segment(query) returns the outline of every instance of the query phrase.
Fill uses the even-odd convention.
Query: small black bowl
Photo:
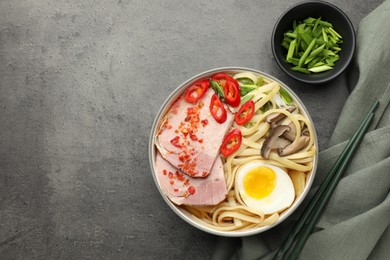
[[[352,23],[344,12],[334,5],[326,2],[318,1],[309,1],[299,3],[291,7],[282,14],[276,23],[272,35],[272,48],[273,54],[278,64],[284,72],[293,78],[302,82],[313,84],[319,84],[327,82],[339,76],[347,67],[351,62],[355,49],[355,32]],[[324,20],[332,23],[335,29],[343,38],[343,43],[341,44],[340,59],[336,61],[333,69],[331,70],[319,73],[306,74],[291,70],[292,65],[286,62],[285,58],[288,51],[281,46],[284,37],[284,33],[292,28],[294,20],[301,21],[309,17],[317,18],[320,17]]]

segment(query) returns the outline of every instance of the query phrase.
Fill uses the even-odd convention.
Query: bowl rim
[[[202,72],[192,77],[179,85],[174,91],[170,93],[161,106],[153,122],[151,129],[148,146],[148,153],[151,172],[154,182],[161,196],[168,206],[183,220],[192,226],[207,233],[220,236],[229,237],[239,237],[255,235],[266,231],[276,226],[281,223],[291,215],[298,208],[309,192],[314,180],[317,171],[318,159],[318,138],[314,123],[306,107],[293,90],[280,80],[262,71],[244,67],[219,67]],[[242,72],[247,71],[262,75],[279,83],[282,87],[286,89],[293,98],[295,102],[297,102],[307,118],[312,122],[314,139],[314,143],[316,150],[313,161],[313,168],[309,174],[309,178],[306,178],[306,187],[300,196],[294,200],[292,206],[282,213],[278,221],[271,225],[240,231],[222,231],[213,229],[204,225],[197,221],[187,213],[172,202],[168,198],[163,192],[159,184],[155,171],[155,159],[156,153],[155,140],[155,136],[157,128],[161,119],[165,114],[169,108],[169,104],[182,94],[189,84],[205,76],[220,72]]]
[[[335,5],[331,3],[323,1],[304,1],[293,5],[286,9],[279,17],[274,26],[271,37],[271,47],[273,55],[279,67],[289,76],[299,81],[310,84],[322,84],[330,81],[334,79],[344,72],[351,62],[353,58],[355,52],[356,46],[356,33],[353,25],[351,21],[344,11]],[[280,57],[276,54],[275,38],[276,30],[279,25],[280,21],[284,18],[287,13],[298,7],[304,5],[308,4],[316,4],[325,5],[331,7],[340,14],[344,18],[352,32],[352,43],[351,50],[348,54],[345,64],[341,66],[339,70],[332,74],[328,77],[320,79],[309,79],[305,78],[305,74],[302,74],[302,77],[297,76],[290,71],[284,67]]]

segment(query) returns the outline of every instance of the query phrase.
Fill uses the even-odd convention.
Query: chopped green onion
[[[272,103],[270,102],[268,102],[264,104],[260,109],[262,112],[263,113],[264,113],[272,108]]]
[[[322,28],[322,32],[323,38],[325,42],[328,42],[328,37],[324,29],[325,28]]]
[[[330,50],[325,50],[327,49],[323,50],[323,55],[326,57],[333,56],[337,55],[335,53]]]
[[[337,34],[337,30],[336,32],[333,28],[329,27],[331,28],[328,28],[329,31],[334,34],[339,38],[343,38],[342,37],[338,32]]]
[[[296,66],[299,64],[299,59],[295,58],[291,58],[289,62]]]
[[[324,49],[325,48],[325,44],[322,45],[314,50],[310,53],[309,57],[314,57],[321,53]]]
[[[319,57],[315,57],[308,65],[308,68],[311,68],[315,66],[315,64],[316,64],[323,58]]]
[[[237,79],[238,82],[242,84],[253,84],[253,81],[251,79],[245,78],[244,78]],[[288,46],[287,47],[288,49]]]
[[[291,68],[292,70],[301,72],[306,74],[310,74],[310,71],[307,69],[297,66]]]
[[[325,21],[319,20],[319,22],[318,23],[326,27],[330,27],[330,28],[334,26],[332,24]]]
[[[288,61],[293,57],[296,43],[296,40],[293,40],[290,44],[286,59]]]
[[[323,66],[309,68],[308,70],[312,72],[321,72],[333,69],[331,66],[325,65],[321,65]]]
[[[224,92],[221,86],[215,81],[211,81],[211,87],[222,100],[224,100]]]
[[[315,23],[316,19],[315,19],[311,17],[307,18],[303,21],[303,22],[307,24],[311,24]]]
[[[305,60],[308,56],[315,43],[315,40],[312,40],[312,41],[309,45],[300,59],[299,62],[298,66],[301,67],[302,67],[303,63],[304,65]]]
[[[317,73],[331,69],[339,58],[339,53],[341,50],[340,44],[342,44],[342,36],[335,30],[330,22],[322,20],[321,17],[317,18],[309,17],[300,22],[294,21],[292,30],[289,30],[284,33],[284,38],[281,44],[286,50],[286,62],[293,65],[292,70],[310,74],[311,73]]]
[[[292,33],[285,33],[285,35],[292,38],[296,38],[298,36],[296,34]]]
[[[241,85],[240,88],[240,95],[243,96],[252,91],[258,88],[258,87],[259,86],[255,85],[251,84],[253,85]]]
[[[340,56],[336,55],[333,57],[328,58],[329,62],[333,63],[337,61],[338,59],[339,61],[339,57]]]
[[[282,45],[283,47],[288,50],[289,48],[289,43],[288,43],[284,41],[283,40]]]
[[[314,64],[313,63],[312,67],[318,67],[326,64],[323,62],[318,62]],[[327,63],[327,65],[331,64],[332,63]]]
[[[279,92],[281,97],[285,103],[289,104],[293,103],[293,100],[289,93],[284,89],[282,88],[280,88]]]
[[[312,41],[314,39],[311,37],[309,33],[305,32],[306,33],[298,33],[298,34],[304,41],[308,46]]]
[[[316,31],[317,28],[320,20],[321,20],[321,16],[320,18],[316,19],[316,21],[313,28],[313,32]]]
[[[244,96],[241,98],[241,105],[242,105],[253,98],[255,96],[253,94],[249,94]]]
[[[308,64],[313,61],[316,57],[314,56],[309,56],[305,61],[304,65],[305,64]],[[298,65],[297,63],[296,65]]]

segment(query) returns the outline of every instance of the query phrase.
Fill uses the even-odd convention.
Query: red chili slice
[[[239,84],[235,79],[228,75],[224,73],[218,73],[212,76],[212,80],[215,81],[223,88],[224,92],[225,99],[228,104],[234,107],[235,107],[239,106],[241,97],[240,96],[240,89]]]
[[[239,125],[243,125],[246,123],[253,117],[255,109],[255,103],[252,101],[254,100],[250,100],[248,101],[242,105],[238,112],[235,115],[235,122]]]
[[[186,92],[185,98],[187,102],[191,103],[195,103],[201,98],[202,98],[209,88],[210,82],[209,80],[202,80],[195,82]]]
[[[235,129],[228,133],[223,142],[220,148],[221,155],[228,156],[232,154],[239,149],[240,146],[242,141],[242,135],[240,130],[239,129]]]
[[[217,122],[221,124],[225,122],[227,118],[227,113],[224,107],[222,102],[216,94],[213,94],[212,98],[211,99],[209,108],[212,115]]]
[[[224,90],[224,94],[226,102],[230,105],[234,107],[236,107],[240,105],[241,98],[240,93],[240,91],[234,83],[230,81],[227,81]]]
[[[214,75],[213,74],[212,79],[213,81],[217,81],[219,85],[223,87],[224,89],[225,83],[226,81],[230,81],[233,82],[239,89],[239,84],[235,79],[228,75],[224,73],[218,73]]]

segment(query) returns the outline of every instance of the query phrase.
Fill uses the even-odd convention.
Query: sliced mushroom
[[[279,137],[277,143],[278,141],[278,148],[284,148],[291,144],[292,142],[282,137]]]
[[[282,113],[273,113],[269,115],[268,115],[266,119],[267,122],[271,124],[274,123],[275,123],[286,117],[286,115]]]
[[[295,126],[293,122],[291,122],[288,126],[290,127],[290,131],[286,131],[282,136],[292,142],[295,140],[296,134],[296,130]]]
[[[282,156],[286,156],[294,153],[304,148],[309,144],[310,138],[310,137],[303,135],[302,135],[294,142],[284,148],[279,148],[278,151],[279,155]]]
[[[282,113],[273,113],[269,115],[268,115],[266,119],[267,122],[271,124],[279,121],[286,117],[286,115]],[[292,112],[297,108],[294,106],[289,106],[285,108],[287,109],[287,111],[291,113]]]
[[[280,137],[281,135],[287,131],[290,131],[290,127],[286,125],[280,125],[272,129],[269,135],[264,142],[261,151],[261,155],[264,159],[268,159],[269,158],[269,154],[271,150],[276,149],[283,148],[291,144],[292,143],[285,139]]]

